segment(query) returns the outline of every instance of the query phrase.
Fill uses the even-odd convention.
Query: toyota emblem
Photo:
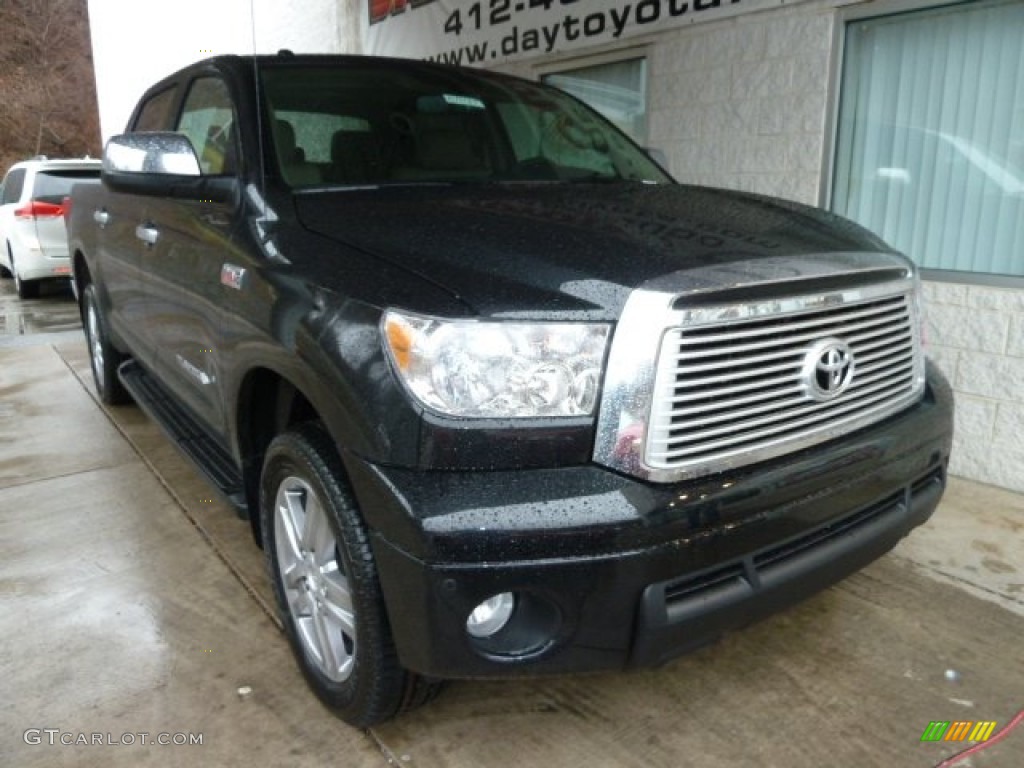
[[[852,379],[855,367],[853,353],[848,344],[836,338],[829,338],[820,341],[811,346],[805,354],[801,375],[804,391],[810,398],[819,402],[825,402],[835,399],[847,389]]]

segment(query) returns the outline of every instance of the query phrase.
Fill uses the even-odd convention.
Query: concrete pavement
[[[0,342],[0,723],[0,765],[21,766],[323,766],[562,766],[853,767],[933,766],[965,744],[920,742],[921,733],[932,720],[995,720],[1002,727],[1024,704],[1024,498],[992,488],[956,480],[934,519],[883,560],[806,603],[659,670],[533,681],[453,683],[429,706],[366,733],[334,720],[309,693],[266,606],[270,596],[261,558],[247,529],[136,407],[102,409],[93,396],[85,345],[71,334]],[[983,768],[1020,767],[1024,750],[1024,727],[961,765]],[[173,742],[201,736],[202,744],[151,745],[161,733]],[[95,737],[120,743],[62,745]]]

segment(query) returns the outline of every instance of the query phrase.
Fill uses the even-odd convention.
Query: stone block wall
[[[824,141],[834,11],[827,4],[813,3],[797,7],[750,14],[675,32],[655,42],[651,47],[649,98],[649,143],[668,152],[672,172],[682,181],[774,195],[812,204],[817,203]]]
[[[948,377],[956,393],[956,432],[950,472],[1024,493],[1024,290],[952,283],[926,281],[924,285],[928,353]]]

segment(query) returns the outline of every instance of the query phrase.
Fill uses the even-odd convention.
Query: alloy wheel
[[[87,326],[90,354],[93,371],[97,382],[98,388],[102,389],[105,384],[103,347],[102,343],[101,330],[97,311],[94,303],[90,301],[87,306]]]
[[[307,658],[331,681],[343,682],[353,673],[356,649],[356,617],[348,579],[344,572],[335,537],[322,502],[310,485],[299,477],[289,476],[280,483],[276,494],[274,514],[275,550],[288,609]]]

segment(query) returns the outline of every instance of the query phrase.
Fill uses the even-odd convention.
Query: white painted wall
[[[288,47],[296,52],[326,53],[358,50],[359,39],[357,5],[339,0],[178,0],[168,5],[130,0],[88,0],[101,129],[104,140],[123,130],[132,110],[145,89],[163,77],[188,64],[213,55],[226,54],[271,53]]]

